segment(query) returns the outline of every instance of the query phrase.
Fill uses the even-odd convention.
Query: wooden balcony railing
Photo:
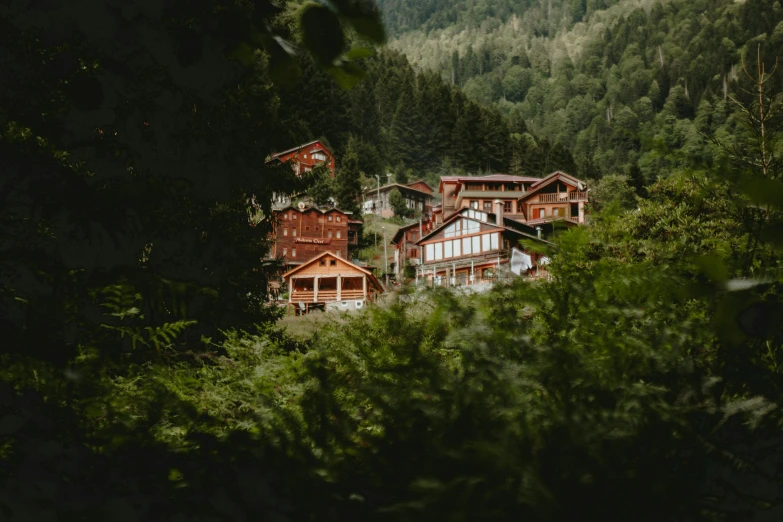
[[[572,222],[577,223],[579,223],[579,217],[577,216],[569,216],[567,219]]]
[[[315,293],[312,291],[294,291],[291,296],[291,301],[296,302],[300,301],[307,302],[314,302]],[[318,295],[318,302],[337,301],[337,294],[336,290],[319,290]],[[363,299],[364,295],[363,290],[346,290],[341,290],[341,300]]]
[[[291,295],[291,301],[303,301],[312,302],[314,297],[314,291],[300,291],[294,290]]]
[[[552,203],[582,201],[588,201],[588,192],[585,191],[581,192],[573,191],[575,192],[542,194],[539,195],[538,203]]]

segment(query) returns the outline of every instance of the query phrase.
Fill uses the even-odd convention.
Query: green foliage
[[[615,207],[619,209],[626,210],[634,208],[636,204],[636,195],[633,188],[629,184],[627,177],[623,175],[611,174],[603,177],[591,186],[590,192],[591,196],[591,208],[599,211],[606,208]]]
[[[395,188],[390,192],[389,197],[389,203],[394,212],[395,216],[404,218],[409,217],[413,214],[413,210],[409,208],[406,204],[405,200],[399,190]]]

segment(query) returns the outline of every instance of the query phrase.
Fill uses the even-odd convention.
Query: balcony
[[[588,201],[588,192],[586,191],[581,192],[573,191],[574,192],[562,193],[539,194],[538,203],[556,203],[567,202]]]

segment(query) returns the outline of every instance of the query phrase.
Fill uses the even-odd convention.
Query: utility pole
[[[387,250],[386,231],[385,227],[382,227],[384,242],[384,252],[385,274],[385,280],[387,288],[389,286],[388,275],[388,259]]]
[[[381,210],[380,205],[381,205],[380,198],[380,179],[379,175],[376,174],[377,184],[377,190],[376,205],[378,209],[378,215],[380,218],[381,214]]]

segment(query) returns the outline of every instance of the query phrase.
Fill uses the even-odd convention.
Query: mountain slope
[[[532,131],[571,150],[584,175],[595,177],[614,172],[643,176],[648,182],[676,167],[693,164],[694,159],[710,160],[716,153],[703,134],[720,136],[729,141],[736,132],[727,96],[740,78],[740,59],[760,47],[763,61],[771,65],[783,51],[783,2],[776,0],[531,0],[513,4],[506,2],[433,0],[409,7],[404,0],[383,1],[385,22],[396,36],[389,46],[404,53],[415,66],[436,71],[447,81],[462,87],[468,96],[483,103],[497,105],[503,113],[523,118]],[[675,150],[685,151],[684,158],[671,154]]]

